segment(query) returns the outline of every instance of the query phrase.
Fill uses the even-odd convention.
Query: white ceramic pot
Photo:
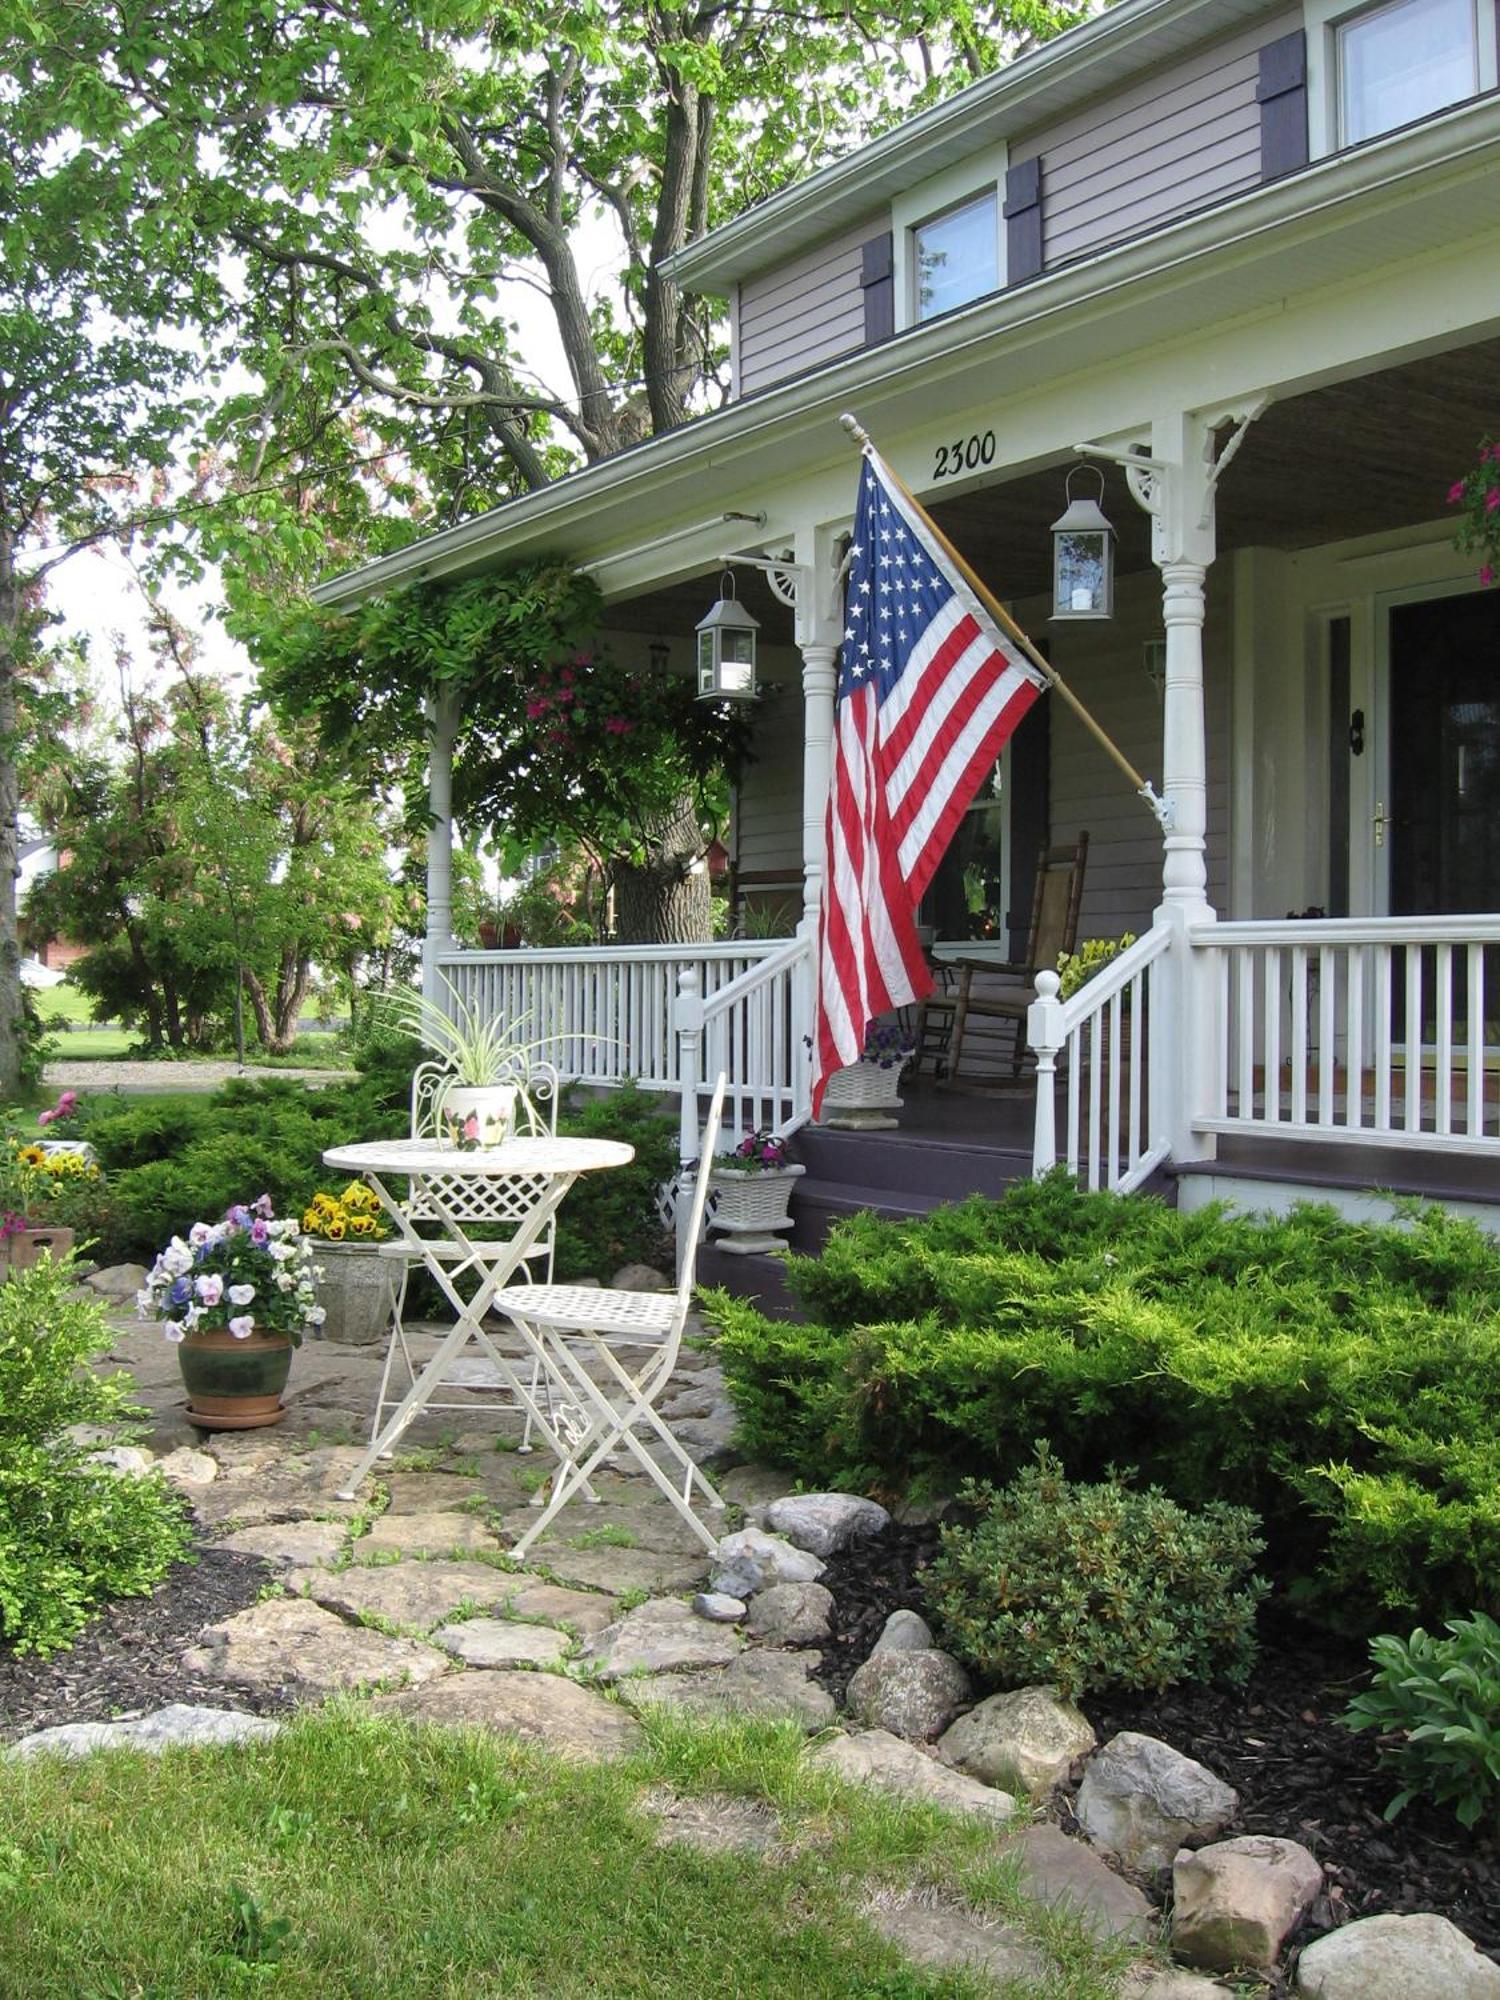
[[[454,1128],[461,1131],[471,1116],[477,1121],[479,1144],[486,1146],[499,1145],[514,1134],[518,1086],[514,1084],[471,1085],[455,1083],[447,1087],[441,1098],[439,1116],[444,1131]]]
[[[861,1061],[836,1072],[829,1078],[824,1097],[820,1123],[836,1129],[863,1130],[893,1129],[899,1122],[893,1114],[902,1108],[899,1087],[901,1073],[910,1058],[908,1054],[887,1067]]]
[[[793,1227],[788,1207],[796,1182],[806,1171],[802,1164],[792,1164],[779,1168],[745,1171],[727,1165],[714,1168],[711,1184],[716,1200],[709,1227],[718,1235],[718,1247],[730,1253],[747,1255],[757,1252],[784,1252],[787,1247],[775,1233]]]

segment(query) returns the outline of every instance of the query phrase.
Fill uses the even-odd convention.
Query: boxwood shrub
[[[1437,1210],[1412,1210],[1393,1226],[1367,1227],[1311,1204],[1280,1220],[1232,1219],[1217,1208],[1186,1215],[1146,1199],[1081,1194],[1056,1177],[1015,1187],[1000,1203],[975,1199],[909,1223],[856,1217],[834,1232],[820,1260],[789,1259],[788,1280],[810,1318],[803,1326],[772,1322],[745,1303],[718,1298],[722,1355],[747,1448],[816,1482],[890,1491],[1014,1477],[1039,1438],[1049,1441],[1070,1477],[1090,1479],[1119,1464],[1188,1506],[1221,1499],[1252,1506],[1265,1520],[1274,1571],[1298,1598],[1355,1629],[1370,1629],[1387,1607],[1439,1616],[1461,1605],[1500,1610],[1500,1253],[1480,1231]]]

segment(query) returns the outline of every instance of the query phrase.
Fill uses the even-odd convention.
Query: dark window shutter
[[[1257,100],[1260,107],[1262,180],[1268,180],[1307,166],[1309,155],[1305,33],[1300,28],[1260,49]]]
[[[867,346],[889,339],[895,332],[893,235],[889,230],[862,245],[861,283],[864,297],[864,339]]]
[[[1037,275],[1043,270],[1042,200],[1040,156],[1036,156],[1009,168],[1006,176],[1003,212],[1006,224],[1007,284],[1014,285]]]

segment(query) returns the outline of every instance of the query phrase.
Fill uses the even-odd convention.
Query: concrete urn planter
[[[910,1058],[909,1054],[886,1065],[861,1060],[833,1074],[828,1080],[819,1123],[835,1129],[854,1130],[894,1129],[899,1122],[895,1115],[902,1107],[899,1089],[901,1074]]]
[[[718,1238],[717,1247],[731,1254],[782,1253],[788,1248],[776,1232],[792,1228],[789,1204],[797,1180],[806,1172],[802,1164],[748,1171],[726,1166],[715,1166],[711,1184],[716,1201],[709,1225]]]
[[[317,1300],[326,1313],[321,1336],[335,1345],[372,1346],[382,1339],[390,1324],[393,1308],[393,1285],[400,1261],[383,1255],[375,1242],[332,1242],[319,1240],[314,1245],[315,1262],[323,1275],[316,1281]]]

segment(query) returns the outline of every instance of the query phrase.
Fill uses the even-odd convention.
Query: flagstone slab
[[[543,1540],[527,1550],[526,1562],[547,1571],[565,1584],[589,1586],[619,1594],[641,1590],[662,1594],[697,1588],[704,1580],[709,1560],[706,1550],[700,1556],[678,1555],[639,1548],[625,1549],[607,1546],[580,1550],[552,1540]]]
[[[402,1472],[377,1461],[374,1473],[389,1494],[387,1514],[423,1514],[465,1510],[464,1503],[470,1500],[488,1498],[482,1478],[442,1470]]]
[[[352,1550],[356,1564],[374,1555],[394,1554],[420,1558],[443,1558],[474,1551],[499,1552],[502,1546],[498,1537],[472,1514],[451,1511],[383,1514]]]
[[[673,1597],[648,1600],[589,1640],[582,1654],[602,1681],[614,1681],[634,1672],[655,1672],[726,1665],[740,1653],[744,1643],[732,1628],[700,1619],[687,1604]]]
[[[615,1598],[603,1593],[569,1589],[563,1586],[529,1580],[522,1573],[508,1579],[522,1585],[508,1601],[508,1611],[512,1618],[569,1628],[585,1639],[601,1631],[616,1619]]]
[[[617,1479],[614,1492],[597,1506],[581,1502],[565,1509],[549,1526],[545,1540],[547,1548],[590,1551],[600,1529],[630,1541],[625,1545],[652,1556],[688,1557],[703,1547],[699,1537],[686,1525],[654,1487],[644,1483],[621,1490],[625,1483]],[[499,1526],[513,1539],[519,1540],[536,1521],[536,1510],[526,1500],[501,1510]],[[614,1545],[605,1543],[603,1553],[612,1553]]]
[[[548,1667],[557,1665],[571,1652],[574,1643],[567,1635],[553,1627],[501,1619],[480,1617],[442,1626],[431,1635],[433,1642],[470,1668]]]
[[[814,1764],[828,1768],[847,1781],[993,1823],[1005,1824],[1013,1818],[1017,1809],[1015,1797],[951,1769],[921,1749],[883,1729],[872,1729],[835,1737],[811,1753]]]
[[[337,1496],[356,1466],[361,1452],[354,1446],[320,1447],[303,1453],[261,1444],[236,1453],[215,1437],[204,1449],[219,1462],[220,1476],[211,1483],[192,1488],[188,1494],[196,1517],[205,1527],[243,1527],[305,1519],[346,1519],[361,1511],[361,1502],[341,1501]]]
[[[307,1600],[284,1598],[261,1602],[202,1632],[199,1645],[183,1655],[183,1666],[207,1679],[259,1692],[274,1692],[312,1700],[404,1679],[419,1684],[449,1672],[452,1662],[443,1652],[419,1642],[347,1624],[333,1613]]]
[[[915,1902],[889,1903],[881,1901],[865,1909],[867,1921],[915,1964],[935,1970],[977,1973],[998,1981],[1014,1981],[1021,1992],[1030,1990],[1047,1980],[1052,1968],[1030,1943],[1005,1926],[982,1923],[962,1909]]]
[[[527,1671],[488,1670],[467,1672],[381,1698],[373,1705],[377,1710],[404,1715],[414,1721],[482,1728],[509,1735],[569,1760],[602,1761],[634,1755],[644,1749],[646,1740],[639,1723],[624,1708],[595,1691],[559,1675]]]
[[[835,1721],[837,1707],[828,1692],[809,1676],[821,1657],[816,1652],[746,1651],[722,1669],[693,1672],[662,1673],[621,1682],[621,1698],[638,1711],[653,1705],[671,1706],[695,1717],[795,1721],[810,1735]]]
[[[506,1609],[515,1593],[517,1577],[483,1563],[446,1560],[405,1560],[390,1565],[352,1566],[339,1572],[315,1568],[293,1574],[288,1580],[288,1588],[347,1619],[378,1618],[395,1625],[423,1633],[452,1619],[461,1608],[472,1604],[485,1612]]]
[[[349,1531],[344,1523],[309,1520],[266,1524],[237,1530],[219,1538],[217,1545],[236,1552],[257,1556],[278,1569],[300,1569],[333,1562],[348,1545]]]

